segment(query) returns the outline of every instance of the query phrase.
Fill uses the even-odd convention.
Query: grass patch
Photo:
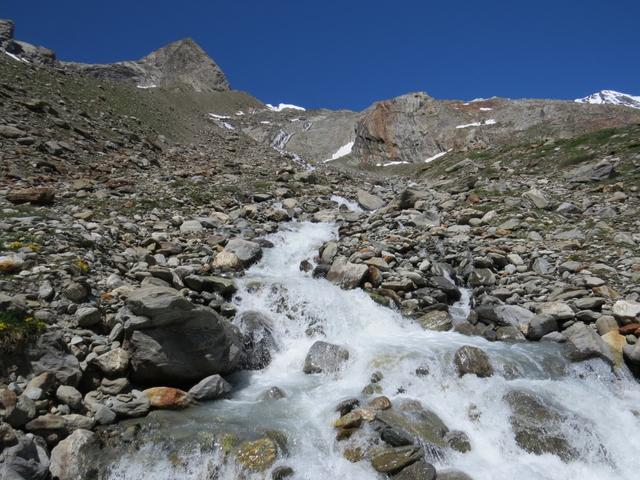
[[[25,344],[39,335],[47,327],[44,322],[37,320],[33,317],[24,315],[14,312],[0,312],[0,348],[3,352],[12,353],[17,351],[22,348]]]

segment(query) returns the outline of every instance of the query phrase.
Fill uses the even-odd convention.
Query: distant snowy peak
[[[605,104],[620,105],[640,109],[640,96],[635,96],[611,90],[603,90],[583,98],[576,99],[575,102],[581,103],[600,104]]]
[[[306,109],[302,107],[290,104],[288,104],[280,103],[279,105],[275,106],[271,104],[266,104],[266,105],[268,109],[273,111],[280,112],[286,109],[297,110],[302,111],[306,111]]]

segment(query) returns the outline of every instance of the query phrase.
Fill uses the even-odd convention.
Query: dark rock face
[[[171,383],[180,384],[197,381],[209,375],[231,373],[239,368],[244,358],[241,334],[229,322],[210,309],[193,305],[188,300],[178,296],[176,291],[161,287],[151,287],[137,292],[129,300],[128,306],[134,313],[148,316],[149,321],[135,327],[129,341],[131,353],[132,380],[144,384],[164,384]]]
[[[562,138],[566,138],[588,131],[634,123],[640,119],[640,112],[630,109],[623,109],[613,106],[579,104],[567,101],[535,100],[511,100],[496,98],[470,102],[437,100],[422,92],[405,95],[376,103],[364,112],[355,127],[356,136],[352,154],[364,165],[375,165],[390,162],[422,163],[450,150],[462,150],[472,148],[482,148],[490,145],[509,144],[529,138],[540,138],[546,133]]]
[[[25,42],[19,41],[14,39],[15,31],[15,26],[13,20],[0,19],[0,49],[4,49],[8,53],[28,62],[40,65],[46,65],[51,66],[55,64],[56,60],[55,52],[47,48],[33,45]]]
[[[126,83],[143,87],[183,87],[199,92],[213,92],[229,90],[229,85],[223,72],[213,60],[191,39],[184,39],[172,43],[156,51],[137,61],[125,61],[112,64],[96,65],[72,63],[64,64],[68,68],[95,77],[101,80]]]

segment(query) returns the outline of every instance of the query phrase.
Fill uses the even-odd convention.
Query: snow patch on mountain
[[[332,156],[332,157],[324,161],[324,163],[325,163],[338,159],[347,155],[351,153],[354,145],[354,141],[352,141],[340,147]]]
[[[493,125],[497,123],[495,119],[488,119],[486,120],[480,121],[468,124],[465,124],[456,126],[456,129],[461,129],[473,127],[477,127],[485,125]]]
[[[267,108],[272,111],[279,112],[280,112],[286,109],[297,110],[302,111],[306,111],[306,109],[302,107],[290,104],[288,104],[280,103],[279,105],[275,106],[271,104],[266,104]]]
[[[575,99],[575,102],[579,103],[619,105],[640,109],[640,96],[635,96],[628,94],[611,90],[602,90],[586,97]]]

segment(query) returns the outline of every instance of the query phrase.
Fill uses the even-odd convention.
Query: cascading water
[[[221,455],[210,448],[213,435],[222,432],[257,432],[273,428],[288,434],[288,456],[278,460],[273,467],[288,465],[296,471],[293,478],[325,480],[329,478],[362,479],[385,478],[374,471],[367,459],[353,464],[344,458],[331,423],[338,417],[334,407],[343,399],[360,396],[373,371],[382,371],[381,390],[394,403],[413,398],[436,413],[450,429],[463,430],[470,439],[471,451],[464,453],[450,452],[435,465],[438,470],[451,467],[468,473],[474,480],[550,479],[557,480],[630,480],[638,478],[640,467],[640,418],[640,387],[622,371],[615,375],[599,360],[570,365],[556,344],[491,342],[454,333],[425,331],[414,322],[385,307],[377,305],[361,290],[346,291],[299,270],[299,261],[312,257],[322,243],[336,237],[336,228],[330,224],[292,223],[270,238],[275,244],[240,282],[237,304],[239,311],[257,310],[270,317],[277,348],[268,367],[260,371],[241,373],[230,379],[236,388],[230,399],[211,402],[180,412],[157,412],[146,420],[152,427],[147,448],[120,457],[111,467],[109,479],[137,479],[144,475],[159,479],[238,479],[238,470],[230,461],[223,465]],[[527,453],[517,445],[509,418],[511,410],[503,396],[513,390],[534,392],[541,399],[583,419],[584,423],[566,422],[553,426],[572,442],[577,452],[575,460],[565,462],[555,455]],[[348,363],[338,375],[306,375],[301,371],[308,348],[318,339],[345,346],[351,354]],[[486,351],[497,372],[490,378],[458,377],[453,366],[453,354],[462,345],[475,345]],[[264,392],[275,385],[287,393],[285,399],[263,399]],[[427,365],[430,374],[417,377],[416,367]],[[265,472],[248,478],[271,478]]]

